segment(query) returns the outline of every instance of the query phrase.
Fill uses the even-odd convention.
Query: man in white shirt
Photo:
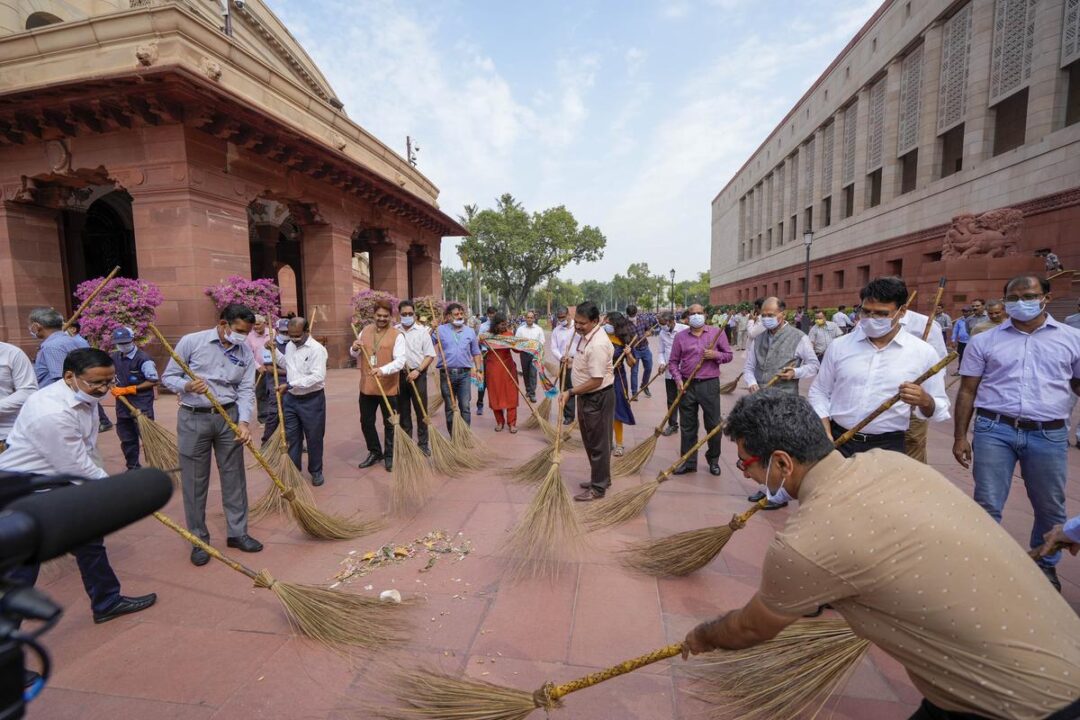
[[[570,390],[573,386],[570,369],[570,365],[574,356],[574,348],[572,342],[576,333],[568,317],[568,310],[566,306],[557,307],[555,324],[551,332],[549,354],[557,365],[557,372],[562,378],[561,390]],[[575,415],[575,398],[571,393],[567,398],[563,414],[563,424],[568,425],[573,422]]]
[[[108,473],[95,462],[98,427],[97,407],[115,381],[115,367],[108,354],[98,349],[83,348],[71,351],[64,359],[61,379],[27,398],[8,437],[8,450],[0,455],[0,471],[73,476],[91,481],[107,477]],[[132,598],[121,595],[119,581],[110,565],[103,540],[97,539],[73,549],[86,591],[90,599],[95,623],[103,623],[125,614],[141,611],[156,603],[155,593]],[[8,579],[22,584],[33,585],[37,580],[39,565],[21,566],[7,575]]]
[[[948,351],[945,343],[944,332],[940,324],[927,316],[909,309],[904,314],[900,321],[900,325],[909,333],[921,339],[928,325],[930,329],[926,339],[936,353],[939,360],[945,356]],[[928,424],[912,409],[910,423],[905,435],[905,446],[907,455],[922,462],[927,462],[927,440]]]
[[[399,302],[399,324],[395,327],[401,334],[405,347],[405,366],[401,371],[399,381],[399,424],[404,431],[411,436],[413,428],[413,413],[415,409],[417,421],[416,435],[419,447],[426,455],[430,455],[428,426],[423,420],[427,404],[427,380],[426,373],[436,356],[430,328],[416,321],[416,307],[410,299]]]
[[[299,316],[288,320],[287,331],[290,341],[286,347],[283,357],[278,354],[278,363],[285,368],[287,380],[277,387],[277,392],[282,394],[285,431],[290,459],[298,469],[302,469],[302,449],[306,443],[308,451],[308,468],[313,486],[320,486],[324,483],[323,468],[323,446],[326,418],[325,386],[328,354],[325,348],[308,333],[306,317]]]
[[[798,394],[798,381],[804,377],[811,378],[817,374],[819,362],[809,338],[794,326],[786,322],[786,305],[782,299],[771,297],[764,300],[761,309],[762,333],[754,338],[746,355],[743,379],[752,394],[775,377],[779,378],[773,386],[791,393]]]
[[[0,454],[4,451],[6,440],[24,403],[38,388],[34,368],[27,355],[18,347],[9,343],[0,342]]]
[[[825,356],[808,398],[834,440],[866,417],[884,401],[899,391],[901,401],[873,421],[851,440],[840,447],[840,452],[847,456],[877,448],[905,452],[904,435],[909,425],[913,406],[917,418],[939,422],[949,419],[950,402],[945,392],[943,373],[938,373],[921,385],[911,382],[940,360],[937,351],[913,333],[906,332],[902,323],[909,290],[899,277],[873,279],[861,292],[861,319],[852,333],[834,340]]]
[[[841,332],[841,333],[846,334],[851,331],[853,324],[846,311],[846,305],[840,305],[837,312],[833,316],[832,321]]]
[[[658,358],[659,370],[664,372],[667,407],[671,407],[678,395],[678,387],[667,367],[675,337],[680,332],[689,329],[688,325],[677,322],[670,311],[662,311],[657,317],[659,328],[659,353]],[[672,412],[668,422],[668,427],[663,430],[663,436],[669,436],[679,432],[678,412]]]
[[[520,355],[521,372],[524,382],[526,394],[531,402],[536,402],[535,396],[537,381],[537,376],[533,354],[522,351]],[[525,315],[525,323],[517,328],[515,333],[516,337],[537,341],[540,347],[544,347],[545,335],[542,327],[536,324],[536,313],[530,310]]]
[[[399,375],[406,363],[406,344],[402,333],[391,325],[391,307],[388,301],[380,300],[375,303],[374,322],[363,329],[350,349],[350,355],[357,359],[357,366],[361,373],[359,404],[362,430],[369,454],[357,467],[364,469],[382,460],[386,471],[391,472],[393,465],[393,426],[391,422],[392,414],[397,413],[397,402],[399,390]],[[384,438],[381,446],[375,424],[375,417],[378,412],[382,412],[384,433]]]

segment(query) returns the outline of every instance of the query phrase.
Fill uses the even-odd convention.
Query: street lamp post
[[[804,294],[803,317],[802,328],[804,332],[808,332],[809,326],[809,296],[810,274],[810,255],[814,234],[812,228],[808,228],[803,235],[803,240],[806,251],[804,282]]]
[[[671,311],[674,315],[675,277],[676,273],[675,269],[670,269],[670,281],[671,285],[670,296]]]

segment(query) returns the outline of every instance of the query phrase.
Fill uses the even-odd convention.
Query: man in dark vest
[[[134,344],[134,333],[130,328],[122,327],[112,331],[112,341],[115,349],[111,356],[115,367],[116,385],[111,392],[115,397],[123,397],[133,406],[149,418],[154,419],[154,406],[155,388],[160,380],[155,364],[149,355]],[[116,407],[116,429],[128,470],[139,468],[140,437],[135,417],[124,403],[118,400]]]

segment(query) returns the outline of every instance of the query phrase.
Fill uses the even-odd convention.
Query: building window
[[[766,231],[766,251],[771,251],[773,244],[773,232],[771,228]]]
[[[778,245],[782,246],[784,243],[785,234],[784,236],[784,222],[778,223],[777,235],[778,241]]]
[[[25,30],[31,30],[49,25],[63,22],[61,18],[46,12],[35,12],[30,14],[25,23]]]
[[[801,276],[798,280],[798,292],[803,295],[806,291],[806,278]]]
[[[843,218],[850,218],[854,212],[854,185],[852,184],[847,186],[843,189],[844,195],[844,199]]]
[[[903,277],[903,263],[902,259],[897,259],[895,260],[890,260],[886,262],[886,271],[889,276]]]
[[[870,273],[870,265],[862,265],[857,267],[857,272],[858,284],[860,288],[864,287],[869,283]]]
[[[842,270],[833,271],[834,287],[837,289],[843,289],[845,285],[845,272]]]
[[[791,293],[791,280],[784,280],[784,292],[785,296],[789,296]]]
[[[943,255],[942,251],[934,251],[936,252],[924,253],[923,256],[923,260],[926,262],[934,262],[941,261]]]
[[[962,170],[964,124],[960,124],[945,133],[941,136],[942,150],[942,163],[939,177],[944,178]]]
[[[1067,89],[1065,115],[1065,127],[1080,122],[1080,60],[1073,62],[1065,68]]]
[[[903,155],[900,159],[900,194],[904,194],[912,191],[916,189],[917,179],[918,152],[919,150],[915,149]]]
[[[815,292],[821,292],[823,289],[823,274],[815,274],[813,277],[813,288]]]
[[[822,225],[825,227],[831,225],[831,197],[826,197],[822,202]]]
[[[797,223],[797,215],[792,215],[790,223],[790,234],[789,241],[796,241]]]
[[[1025,140],[1028,98],[1028,89],[1024,88],[998,103],[994,108],[994,133],[993,156],[998,155],[1021,146]]]
[[[813,230],[813,208],[808,206],[805,210],[804,232]]]
[[[779,287],[778,282],[774,282],[772,285],[772,296],[778,296],[779,292]]]
[[[867,206],[871,208],[880,205],[881,200],[882,169],[879,168],[867,176]]]

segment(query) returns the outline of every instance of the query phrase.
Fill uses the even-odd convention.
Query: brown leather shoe
[[[587,502],[602,499],[605,494],[594,489],[591,488],[575,496],[574,495],[574,500],[580,502]]]

